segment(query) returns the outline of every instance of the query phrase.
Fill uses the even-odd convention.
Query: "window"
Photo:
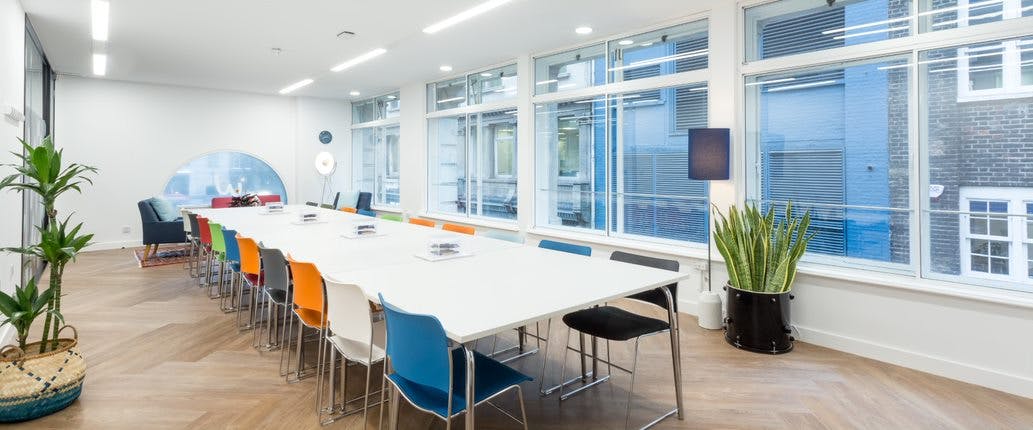
[[[910,10],[911,4],[909,0],[875,0],[839,1],[828,7],[824,2],[800,0],[790,0],[769,3],[747,9],[745,13],[746,45],[746,59],[750,61],[784,56],[903,37],[910,35]]]
[[[287,194],[281,178],[267,163],[251,155],[239,152],[223,151],[203,155],[192,160],[178,169],[168,181],[163,191],[163,196],[178,206],[208,206],[213,197],[237,195],[248,193],[263,195],[279,195],[283,201],[287,203]]]
[[[1033,0],[925,0],[923,4],[924,11],[920,14],[923,31],[937,31],[969,26],[974,26],[1023,17],[1033,16]]]
[[[400,100],[398,92],[352,103],[353,122],[352,127],[353,169],[352,188],[359,191],[371,192],[373,196],[372,205],[377,206],[396,206],[400,205],[399,146],[400,129],[399,124]]]
[[[1033,37],[968,46],[957,50],[958,101],[977,101],[1008,98],[1019,98],[1033,96]],[[947,67],[940,67],[941,71]]]
[[[517,124],[515,95],[517,88],[516,65],[502,67],[469,74],[462,78],[428,84],[429,105],[428,124],[428,170],[429,176],[428,211],[432,212],[473,217],[483,217],[515,220],[517,215]],[[453,100],[461,93],[463,100]],[[466,96],[466,88],[471,89]]]
[[[963,227],[960,246],[962,274],[990,279],[1008,280],[1033,284],[1033,270],[1031,249],[1033,242],[1033,203],[1028,203],[1033,197],[1033,188],[962,187],[960,207],[968,210],[960,215],[960,222]]]
[[[1025,290],[1033,289],[1029,276],[1029,204],[1033,199],[1033,126],[1028,119],[1033,107],[1033,91],[1023,96],[1013,94],[1004,98],[966,99],[962,95],[967,88],[965,75],[955,70],[960,52],[974,57],[974,52],[1001,54],[1002,50],[992,50],[985,47],[1016,46],[1029,37],[926,50],[919,53],[919,102],[922,157],[922,180],[928,206],[923,212],[924,226],[923,239],[928,263],[923,269],[923,275],[933,278]],[[976,78],[978,84],[1010,79],[1005,68],[1005,78],[995,75]]]
[[[566,229],[601,235],[682,243],[707,241],[708,189],[706,182],[687,180],[687,129],[707,126],[707,87],[705,82],[693,82],[706,74],[691,74],[707,68],[707,22],[701,21],[643,34],[615,39],[606,43],[609,53],[599,51],[597,46],[535,58],[537,94],[560,93],[576,88],[596,87],[594,95],[553,101],[557,95],[535,104],[536,175],[536,224],[542,227]],[[675,86],[658,86],[635,92],[610,92],[608,84],[669,74],[678,75]]]
[[[907,58],[891,57],[807,70],[758,76],[747,78],[747,131],[757,168],[752,193],[763,207],[775,207],[778,214],[789,201],[798,211],[810,210],[812,217],[811,231],[818,234],[809,244],[809,259],[835,259],[861,265],[907,265],[910,261],[908,165],[909,143],[907,99]]]

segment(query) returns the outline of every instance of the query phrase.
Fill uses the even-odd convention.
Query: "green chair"
[[[398,222],[402,222],[404,220],[403,219],[402,215],[396,214],[384,214],[380,216],[382,219],[392,221]]]
[[[218,262],[218,283],[212,285],[209,291],[209,298],[214,299],[222,297],[223,291],[224,277],[226,258],[226,246],[221,224],[209,222],[209,226],[211,233],[212,250],[210,256],[209,267],[212,267],[213,259]]]

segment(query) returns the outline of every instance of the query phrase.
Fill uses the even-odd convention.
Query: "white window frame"
[[[959,192],[959,234],[960,240],[959,255],[961,266],[961,276],[968,277],[1004,281],[1033,285],[1033,280],[1028,275],[1029,256],[1024,248],[1027,243],[1033,243],[1028,237],[1027,228],[1026,203],[1033,201],[1033,188],[1005,187],[960,187]],[[983,216],[969,211],[969,203],[973,201],[1004,202],[1008,204],[1007,218],[1008,236],[983,235],[970,233],[970,222],[973,216]],[[1003,275],[971,270],[971,240],[985,240],[1009,243],[1008,254],[1008,275]]]
[[[977,56],[989,47],[975,48],[959,48],[957,54],[957,70],[958,102],[975,102],[1028,97],[1033,96],[1033,85],[1022,85],[1022,64],[1021,55],[1022,49],[1033,49],[1033,39],[1026,41],[1016,39],[1002,42],[1003,49],[1001,53],[1002,86],[997,88],[974,90],[969,87],[970,66],[969,59]],[[1022,18],[1022,0],[1003,0],[997,1],[973,0],[958,0],[958,27],[969,27],[969,8],[999,3],[1002,5],[1002,21],[1011,19]],[[981,26],[987,24],[977,24]]]
[[[388,117],[385,105],[384,118],[360,123],[352,123],[351,128],[353,140],[357,130],[372,129],[376,140],[374,151],[374,171],[372,181],[373,189],[368,191],[373,195],[371,206],[376,208],[397,209],[401,203],[401,199],[396,203],[388,203],[383,179],[394,179],[400,181],[400,163],[398,171],[390,171],[390,161],[386,139],[386,129],[397,126],[401,137],[400,119],[399,115]],[[355,166],[362,166],[363,158],[355,158],[353,150],[351,188],[358,191],[357,181],[362,180],[358,177],[362,171]],[[384,97],[393,96],[395,102],[400,104],[400,99],[397,91],[353,102],[353,104],[366,102]],[[385,158],[382,166],[379,162],[381,150]],[[361,146],[363,142],[352,141],[353,149],[356,144]],[[375,116],[380,117],[379,109]]]

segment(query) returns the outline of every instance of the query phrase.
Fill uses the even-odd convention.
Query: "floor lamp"
[[[324,151],[317,154],[315,161],[315,166],[317,171],[323,178],[323,184],[319,200],[319,204],[322,205],[326,194],[326,190],[329,184],[330,177],[334,172],[336,168],[336,161],[331,153]]]
[[[689,130],[688,137],[688,179],[709,181],[730,179],[730,128],[699,128]],[[711,215],[708,204],[706,236],[707,246],[707,277],[708,287],[706,293],[700,293],[698,315],[698,322],[701,327],[711,329],[719,329],[723,326],[720,296],[712,291]]]

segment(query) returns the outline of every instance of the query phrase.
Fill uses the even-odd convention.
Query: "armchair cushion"
[[[186,242],[186,237],[183,221],[177,218],[170,221],[161,221],[151,203],[150,199],[137,202],[141,218],[143,243],[147,245],[158,244],[163,244],[182,243]]]
[[[159,197],[153,197],[147,200],[155,212],[159,221],[173,221],[180,218],[180,214],[167,199]]]

